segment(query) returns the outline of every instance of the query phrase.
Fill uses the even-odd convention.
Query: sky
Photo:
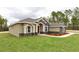
[[[0,0],[0,15],[1,15],[8,20],[8,23],[9,25],[23,19],[28,18],[38,18],[42,16],[46,16],[51,15],[49,14],[53,11],[58,11],[67,9],[71,9],[77,7],[79,7],[79,1],[77,0]]]

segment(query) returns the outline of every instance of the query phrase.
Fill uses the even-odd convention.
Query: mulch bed
[[[68,33],[61,34],[57,33],[59,34],[55,33],[57,34],[48,34],[46,35],[55,36],[62,36],[68,34]]]

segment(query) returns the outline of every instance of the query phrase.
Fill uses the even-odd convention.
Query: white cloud
[[[0,14],[6,18],[8,19],[10,25],[10,23],[13,23],[17,21],[17,20],[29,17],[36,18],[42,16],[48,16],[46,15],[50,14],[50,12],[54,10],[54,11],[67,9],[77,7],[79,7],[79,0],[0,0]],[[36,7],[38,8],[35,8]]]
[[[24,7],[26,8],[22,7],[17,8],[19,7],[15,8],[16,7],[7,7],[9,8],[6,7],[2,8],[1,6],[0,8],[0,15],[1,15],[6,18],[7,18],[9,24],[12,23],[16,22],[17,21],[22,19],[29,18],[29,17],[32,18],[38,18],[39,17],[48,15],[48,12],[47,14],[48,10],[44,7]]]
[[[6,7],[4,6],[13,7],[72,7],[79,6],[79,2],[78,4],[79,1],[77,0],[0,0],[0,2],[1,6],[0,4],[1,8],[2,6]]]

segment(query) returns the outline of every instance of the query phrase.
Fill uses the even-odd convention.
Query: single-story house
[[[19,36],[24,34],[28,35],[26,34],[37,34],[46,33],[53,32],[55,30],[59,31],[61,33],[65,33],[66,31],[66,26],[62,23],[55,23],[51,24],[47,19],[43,18],[34,19],[30,18],[29,18],[19,21],[16,23],[9,26],[9,32],[14,35],[17,36]]]

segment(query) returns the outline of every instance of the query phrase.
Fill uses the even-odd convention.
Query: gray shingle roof
[[[38,20],[38,19],[27,18],[27,19],[20,20],[19,22],[21,23],[30,22],[34,22]]]
[[[67,27],[62,23],[51,23],[50,22],[49,27]]]

